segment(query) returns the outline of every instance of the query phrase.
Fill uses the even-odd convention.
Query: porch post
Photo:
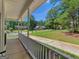
[[[2,52],[5,50],[4,46],[5,48],[5,43],[4,45],[5,39],[5,13],[4,4],[4,0],[1,0],[1,5],[0,3],[1,7],[0,18],[0,52]]]
[[[18,30],[18,35],[19,33],[19,18],[18,21],[18,28],[17,26]]]
[[[22,16],[21,18],[21,34],[22,32]]]
[[[30,27],[30,12],[29,11],[30,11],[28,7],[28,27],[27,33],[27,37],[29,37],[29,33]]]

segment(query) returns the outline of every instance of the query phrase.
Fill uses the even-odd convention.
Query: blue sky
[[[51,5],[48,1],[46,2],[34,11],[32,14],[38,22],[40,20],[45,20],[45,18],[47,14],[47,13],[52,7],[52,3]]]
[[[39,21],[40,20],[44,20],[42,21],[47,20],[45,19],[49,10],[54,7],[60,4],[60,0],[57,0],[55,5],[51,4],[50,1],[51,0],[47,0],[47,1],[34,11],[32,14],[35,18],[35,20]],[[25,16],[25,21],[27,19]]]

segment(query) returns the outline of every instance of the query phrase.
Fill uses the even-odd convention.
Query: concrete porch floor
[[[7,59],[32,59],[29,55],[28,53],[23,47],[18,39],[8,39],[7,42],[7,54],[6,52],[7,56]]]

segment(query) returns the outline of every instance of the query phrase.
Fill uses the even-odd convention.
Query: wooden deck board
[[[12,39],[10,40],[11,39],[7,40],[7,55],[8,59],[31,59],[31,58],[27,52],[26,50],[25,52],[25,50],[21,44],[18,39]]]

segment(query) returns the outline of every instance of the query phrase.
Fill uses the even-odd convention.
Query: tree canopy
[[[78,20],[79,16],[79,0],[59,0],[61,1],[60,4],[54,7],[48,11],[47,20],[46,19],[47,23],[46,21],[46,26],[48,26],[56,28],[57,26],[57,29],[59,25],[63,28],[71,28],[69,29],[73,32],[78,31],[79,26],[78,28],[79,22],[79,18]],[[57,0],[51,0],[50,2],[53,4],[54,2],[55,4]],[[52,23],[53,23],[53,24],[52,25]]]

